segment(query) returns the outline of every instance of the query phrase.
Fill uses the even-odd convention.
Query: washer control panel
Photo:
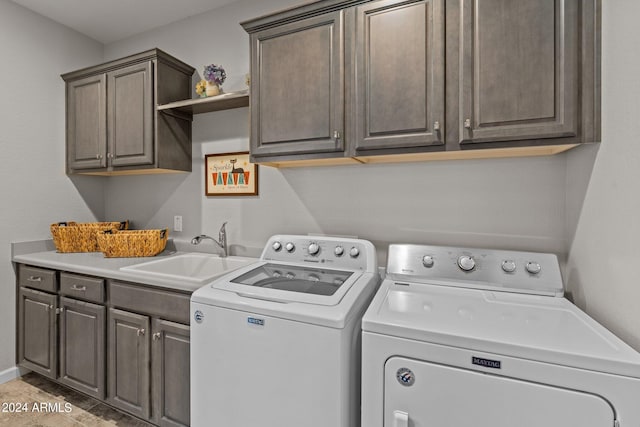
[[[402,244],[396,244],[389,247],[387,275],[395,280],[402,280],[450,285],[455,286],[498,290],[545,295],[563,296],[563,285],[558,260],[554,254],[542,253],[434,246]]]
[[[328,268],[346,268],[356,270],[377,272],[377,263],[375,249],[371,242],[359,239],[324,236],[275,235],[270,238],[260,258],[264,260],[308,264],[320,264]]]

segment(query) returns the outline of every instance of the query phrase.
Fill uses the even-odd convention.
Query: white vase
[[[215,96],[220,94],[221,93],[221,89],[220,88],[217,84],[210,82],[207,81],[206,86],[206,94],[208,97],[211,96]]]

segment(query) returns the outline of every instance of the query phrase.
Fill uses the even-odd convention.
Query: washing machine
[[[349,238],[278,235],[270,238],[258,262],[228,274],[192,293],[191,305],[191,426],[196,427],[213,426],[236,427],[355,427],[360,423],[361,318],[380,283],[374,246],[368,241]]]
[[[400,244],[389,247],[387,275],[363,319],[362,427],[639,427],[640,423],[640,355],[635,351],[563,297],[563,285],[557,258],[551,254]]]

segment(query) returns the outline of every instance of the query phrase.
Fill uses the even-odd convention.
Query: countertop
[[[105,258],[101,252],[87,253],[57,253],[51,241],[43,240],[44,241],[22,242],[12,243],[12,261],[18,263],[105,278],[113,279],[188,292],[190,293],[204,285],[183,282],[175,279],[146,276],[142,273],[133,273],[119,270],[120,268],[166,257],[171,257],[191,252],[187,251],[177,250],[173,242],[168,243],[165,251],[154,257],[116,258]],[[234,257],[254,261],[258,261],[258,258]]]

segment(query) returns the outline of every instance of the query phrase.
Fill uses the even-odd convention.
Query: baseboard
[[[29,372],[27,369],[15,366],[15,367],[10,368],[0,372],[0,384],[2,384],[17,378]]]

